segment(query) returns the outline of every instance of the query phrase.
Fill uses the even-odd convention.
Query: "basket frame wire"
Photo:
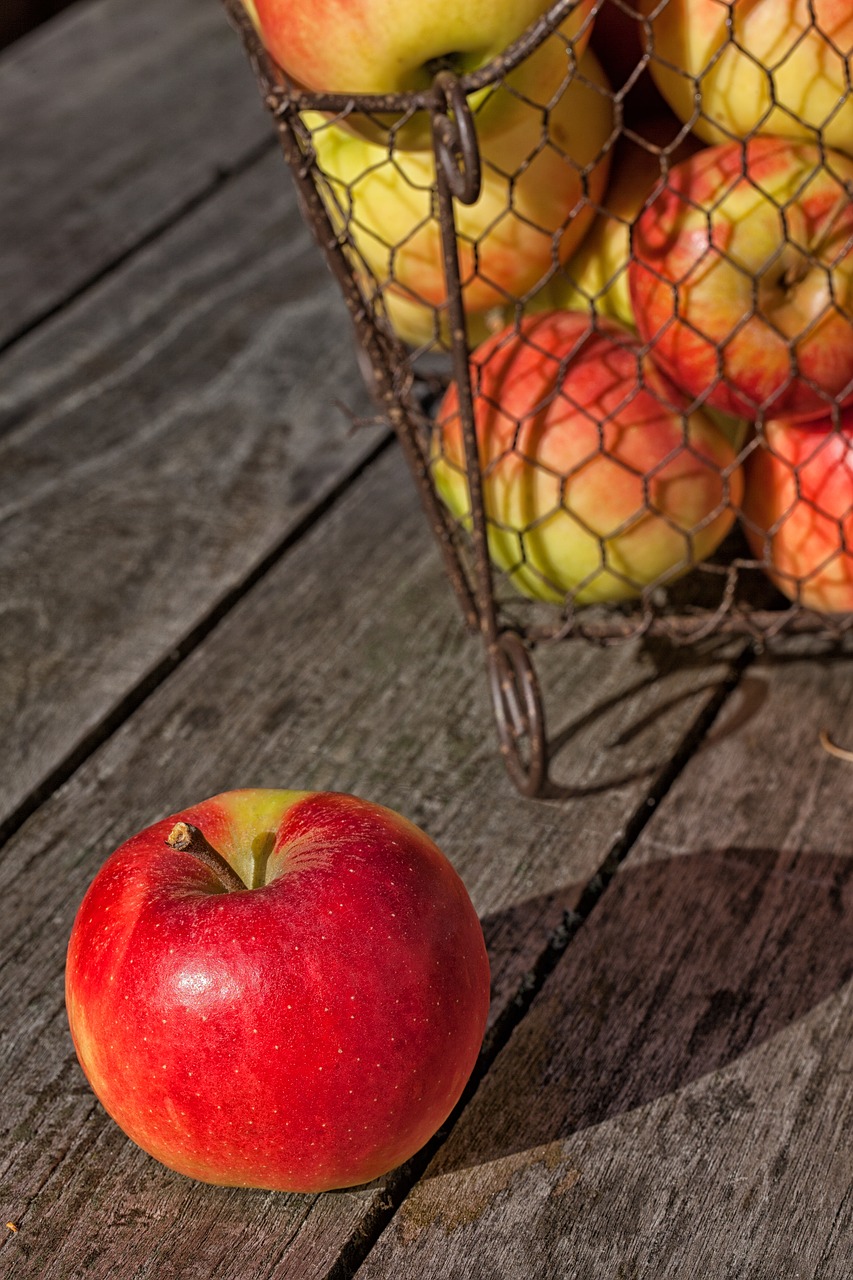
[[[836,640],[853,626],[853,615],[830,619],[795,601],[786,608],[739,607],[734,598],[738,572],[755,564],[736,558],[716,570],[724,579],[718,605],[659,615],[645,592],[634,612],[585,619],[568,603],[557,620],[520,624],[504,618],[496,596],[476,426],[469,346],[460,267],[456,206],[476,203],[480,191],[481,167],[477,135],[467,95],[500,81],[564,22],[580,0],[560,0],[497,57],[474,72],[459,76],[446,69],[438,70],[429,89],[405,94],[365,95],[307,92],[292,84],[268,54],[241,0],[222,0],[230,21],[239,33],[266,106],[271,113],[303,214],[341,291],[351,317],[362,371],[371,396],[397,436],[467,628],[481,637],[501,754],[514,785],[525,796],[541,795],[548,782],[548,750],[543,699],[531,652],[538,646],[576,636],[604,645],[635,637],[664,637],[677,645],[691,645],[712,635],[748,637],[757,648],[781,633],[819,634]],[[347,235],[337,230],[317,183],[301,117],[306,110],[334,116],[428,113],[435,164],[434,212],[439,226],[452,375],[456,388],[468,494],[467,544],[462,554],[458,525],[438,496],[432,479],[429,448],[430,419],[415,393],[415,377],[408,350],[387,324],[378,323],[347,256]]]

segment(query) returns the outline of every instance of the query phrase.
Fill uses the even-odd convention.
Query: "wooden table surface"
[[[4,880],[0,898],[1,1274],[8,1277],[388,1279],[849,1280],[853,1272],[853,877],[850,766],[821,749],[819,730],[853,738],[853,672],[847,651],[800,639],[759,657],[739,641],[680,652],[665,646],[561,644],[542,655],[554,768],[550,797],[532,802],[515,794],[499,761],[479,645],[465,630],[396,443],[381,424],[355,429],[337,402],[368,415],[343,306],[298,217],[288,177],[238,42],[216,0],[83,0],[0,55],[0,291],[0,822]],[[64,949],[77,904],[104,857],[128,834],[186,803],[239,784],[349,790],[398,809],[426,828],[462,873],[483,921],[493,969],[493,1005],[475,1089],[446,1131],[409,1166],[370,1186],[315,1197],[212,1188],[167,1172],[127,1141],[93,1098],[73,1054],[63,1006]]]

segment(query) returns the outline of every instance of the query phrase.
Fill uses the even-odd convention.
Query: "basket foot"
[[[542,700],[538,680],[527,648],[517,631],[507,630],[500,633],[489,648],[488,663],[490,689],[497,726],[501,754],[508,772],[517,789],[525,796],[532,797],[540,794],[547,778],[547,746]]]

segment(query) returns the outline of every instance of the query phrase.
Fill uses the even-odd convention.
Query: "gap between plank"
[[[253,588],[270,573],[287,552],[333,509],[358,479],[396,440],[390,427],[373,448],[336,482],[237,583],[223,594],[194,625],[185,636],[170,648],[169,652],[133,685],[103,718],[82,737],[77,744],[21,801],[0,825],[0,850],[42,804],[72,776],[83,764],[157,689],[200,645]]]
[[[754,648],[746,644],[732,663],[732,669],[687,732],[665,770],[632,815],[622,836],[612,847],[597,870],[585,884],[576,909],[565,912],[561,925],[552,933],[531,971],[521,979],[518,991],[497,1020],[487,1050],[483,1052],[456,1108],[437,1134],[389,1183],[384,1197],[379,1197],[343,1248],[324,1280],[353,1280],[387,1226],[448,1138],[494,1063],[571,942],[599,903],[639,836],[704,739],[756,656]]]
[[[139,252],[151,246],[183,220],[197,210],[232,181],[244,175],[278,146],[275,135],[264,139],[249,150],[242,158],[227,166],[217,166],[213,179],[162,220],[140,236],[133,244],[119,253],[75,287],[63,298],[45,307],[42,311],[0,343],[0,358],[41,326],[58,316],[123,266]]]

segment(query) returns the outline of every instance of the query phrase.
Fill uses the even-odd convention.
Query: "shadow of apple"
[[[706,849],[622,869],[580,929],[484,1081],[472,1105],[430,1167],[430,1177],[533,1149],[653,1101],[728,1065],[792,1025],[843,986],[853,973],[853,860],[828,853],[733,847]],[[495,972],[507,966],[510,941],[500,914],[484,921]],[[512,933],[522,936],[523,907],[516,907]],[[543,900],[530,901],[531,914],[541,920]]]

